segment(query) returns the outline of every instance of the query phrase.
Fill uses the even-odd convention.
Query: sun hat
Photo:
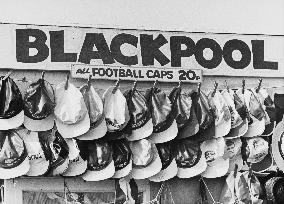
[[[107,130],[106,122],[103,113],[103,104],[102,100],[93,87],[90,83],[90,81],[89,80],[88,84],[83,85],[80,89],[81,92],[83,96],[88,112],[90,120],[90,128],[87,132],[82,135],[78,136],[77,139],[82,140],[89,140],[98,139],[102,137],[106,134]]]
[[[140,139],[142,140],[133,141],[129,143],[131,151],[132,151],[132,160],[133,158],[132,170],[130,174],[130,177],[134,179],[145,179],[150,177],[158,173],[159,173],[162,168],[162,165],[157,148],[156,148],[155,144],[146,139]]]
[[[16,83],[9,77],[0,76],[0,130],[5,130],[17,128],[23,124],[24,120],[23,102],[21,93]]]
[[[42,147],[41,138],[38,132],[31,131],[24,128],[22,129],[17,130],[18,134],[21,135],[22,138],[25,144],[29,161],[30,167],[29,171],[25,174],[28,176],[37,176],[44,175],[48,170],[50,165],[50,161],[45,157],[44,148]]]
[[[115,172],[112,178],[121,178],[126,176],[131,172],[132,168],[132,155],[131,150],[129,146],[129,144],[126,139],[118,139],[120,140],[116,140],[109,143],[111,144],[113,151],[113,157],[115,169]]]
[[[249,112],[250,122],[249,120],[248,130],[243,137],[253,137],[261,135],[264,132],[265,128],[265,118],[264,120],[265,113],[259,101],[253,92],[250,90],[244,89],[246,90],[240,89],[236,92],[241,99],[242,100],[245,102]],[[243,92],[244,90],[244,94]]]
[[[162,163],[162,167],[161,171],[153,176],[148,178],[151,181],[156,182],[160,182],[168,180],[176,176],[178,171],[178,170],[175,158],[173,151],[172,143],[170,142],[165,142],[167,143],[162,143],[156,144],[157,149]]]
[[[24,125],[28,130],[33,131],[46,131],[52,129],[54,125],[55,118],[53,113],[55,105],[55,94],[53,88],[50,83],[42,78],[41,77],[38,81],[34,82],[28,86],[24,96],[24,110],[25,116],[24,121]]]
[[[261,137],[254,137],[252,138],[248,138],[243,140],[243,144],[242,151],[244,161],[248,162],[249,163],[258,163],[262,161],[265,158],[269,151],[269,143]]]
[[[268,204],[279,204],[284,203],[284,178],[282,177],[273,177],[266,181],[265,186],[267,201]]]
[[[223,159],[223,157],[225,150],[225,141],[223,137],[218,137],[220,138],[215,138],[210,140],[204,141],[201,145],[201,149],[205,156],[206,161],[207,163],[207,167],[206,169],[201,175],[206,178],[215,178],[223,176],[228,172],[229,166],[229,159]]]
[[[284,117],[283,117],[281,122],[278,123],[273,133],[272,140],[272,145],[271,143],[272,149],[272,155],[276,163],[280,170],[284,171]]]
[[[178,134],[176,138],[177,139],[181,139],[189,137],[196,134],[199,130],[199,125],[195,111],[193,104],[192,105],[191,93],[186,93],[182,91],[180,87],[175,87],[171,92],[169,96],[170,101],[171,100],[173,112],[173,113],[177,114],[174,116],[176,120],[178,128]]]
[[[214,91],[210,91],[208,95],[208,98],[212,108],[213,108],[215,116],[215,133],[214,138],[226,136],[230,131],[231,127],[231,114],[227,105],[226,102],[221,94],[218,90]]]
[[[242,154],[241,149],[242,151],[242,142],[240,138],[235,138],[231,139],[225,139],[225,145],[226,143],[225,151],[223,157],[225,159],[229,159],[229,166],[227,174],[235,170],[235,165],[237,164],[238,169],[236,170],[240,171],[243,167],[243,163]]]
[[[129,122],[125,128],[125,132],[128,133],[127,138],[130,141],[139,140],[147,137],[151,135],[153,131],[153,125],[151,113],[145,97],[141,92],[134,88],[127,91],[126,91],[124,95],[127,101],[127,105],[129,110],[130,118]]]
[[[171,102],[165,92],[164,92],[160,89],[154,86],[146,91],[146,98],[149,104],[152,115],[153,126],[153,132],[148,138],[151,142],[156,143],[163,143],[169,141],[173,139],[177,136],[178,131],[177,124],[175,119],[175,115],[176,115],[173,111]]]
[[[27,152],[26,147],[23,140],[16,131],[12,130],[8,130],[10,131],[0,131],[0,179],[9,179],[18,177],[24,175],[29,171],[30,167],[29,160],[27,156]]]
[[[113,151],[111,145],[107,142],[103,140],[103,138],[101,138],[101,139],[88,141],[84,141],[84,145],[86,145],[84,149],[87,153],[87,169],[85,173],[81,176],[85,181],[97,181],[104,180],[110,178],[114,175],[115,171],[115,168],[113,158]]]
[[[205,158],[204,152],[201,151],[200,144],[190,138],[186,138],[186,139],[175,141],[173,144],[174,153],[178,169],[177,176],[177,177],[182,178],[190,178],[198,175],[202,173],[206,170],[207,166],[207,164]]]
[[[128,108],[126,99],[118,87],[112,86],[107,89],[104,93],[102,99],[103,97],[104,109],[104,113],[107,126],[107,130],[110,132],[114,132],[120,130],[122,130],[127,124],[130,118],[129,114],[129,110]]]
[[[85,133],[89,130],[90,126],[90,121],[88,111],[82,95],[78,88],[77,88],[67,80],[66,82],[61,83],[56,86],[55,94],[56,104],[55,108],[54,113],[57,119],[55,120],[58,132],[65,138],[72,138],[77,137]]]
[[[65,139],[69,149],[69,161],[68,168],[60,175],[64,176],[68,176],[68,177],[81,175],[81,174],[85,173],[85,172],[87,168],[87,157],[84,151],[84,149],[85,147],[83,142],[79,140],[73,139]]]

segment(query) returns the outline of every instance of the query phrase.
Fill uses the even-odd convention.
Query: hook
[[[257,88],[256,89],[256,93],[258,93],[261,87],[262,82],[262,78],[259,78],[259,82]]]
[[[137,84],[137,80],[135,80],[133,84],[133,86],[132,90],[136,90]]]
[[[181,79],[178,83],[178,88],[180,88],[182,83]]]
[[[199,81],[197,88],[197,92],[200,93],[201,89],[201,83]]]
[[[213,98],[217,90],[218,84],[215,80],[214,85],[214,89],[211,95]]]
[[[42,79],[44,79],[45,73],[45,71],[42,71],[41,78]]]
[[[69,89],[68,88],[70,75],[70,71],[67,75],[65,86],[65,90]]]
[[[12,74],[13,70],[11,70],[4,76],[3,80],[5,80]]]
[[[245,88],[245,79],[243,79],[242,82],[242,94],[244,94]]]
[[[24,78],[17,80],[25,83],[30,82],[28,81],[27,81],[26,77],[22,77]]]
[[[89,90],[91,86],[91,81],[92,75],[90,74],[88,78],[87,85],[87,89]]]
[[[155,88],[158,82],[158,80],[156,79],[153,85],[153,88]]]
[[[225,81],[225,86],[227,90],[228,93],[229,91],[229,87],[226,79]]]
[[[121,82],[120,77],[117,81],[113,90],[112,93],[115,94],[120,84],[120,80]]]
[[[236,178],[238,170],[238,164],[235,164],[234,173],[234,178]]]

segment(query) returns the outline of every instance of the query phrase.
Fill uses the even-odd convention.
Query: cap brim
[[[114,176],[113,174],[112,178],[121,178],[126,176],[129,175],[132,169],[132,159],[131,159],[128,165],[122,169],[117,171],[115,171]]]
[[[105,168],[99,171],[93,171],[87,170],[81,177],[86,181],[97,181],[104,180],[110,178],[114,175],[115,171],[114,163],[112,160],[109,165]]]
[[[24,125],[28,130],[33,131],[38,131],[36,132],[42,131],[46,131],[51,130],[54,126],[54,124],[55,116],[52,114],[47,117],[47,118],[40,120],[34,120],[26,116],[24,116]]]
[[[281,134],[283,134],[284,132],[284,118],[276,127],[273,134],[272,139],[272,155],[276,163],[280,170],[284,171],[284,159],[281,155],[281,153],[279,149],[279,145],[278,144],[280,141]]]
[[[57,119],[55,120],[58,132],[63,136],[61,137],[68,138],[72,138],[77,137],[84,134],[89,130],[90,126],[90,121],[89,116],[87,113],[84,118],[80,121],[78,123],[72,124],[65,124],[60,121]]]
[[[273,159],[271,155],[272,154],[267,154],[263,160],[257,163],[255,163],[251,164],[251,167],[254,172],[258,173],[262,173],[268,170],[272,167],[273,163]]]
[[[52,169],[52,175],[54,176],[62,174],[67,170],[69,164],[69,160],[67,157],[64,162],[60,165],[55,168]]]
[[[269,124],[265,125],[265,129],[263,133],[262,132],[261,136],[271,136],[272,135],[274,130],[276,126],[276,121],[274,121]]]
[[[62,176],[68,176],[68,177],[81,175],[81,174],[85,173],[85,172],[87,168],[87,161],[84,161],[81,157],[80,155],[78,158],[79,160],[76,162],[69,161],[69,163],[68,167],[64,173],[63,172]]]
[[[239,165],[238,166],[238,171],[240,171],[243,167],[243,162],[242,155],[240,154],[238,154],[232,158],[229,158],[229,167],[227,173],[228,174],[235,170],[235,164]]]
[[[106,131],[107,133],[107,128],[105,119],[103,119],[99,125],[97,127],[89,129],[89,131],[82,135],[77,137],[78,140],[92,140],[102,138],[104,135],[105,137]]]
[[[216,178],[224,176],[228,172],[229,166],[229,159],[226,159],[226,160],[221,157],[219,157],[214,160],[215,161],[209,162],[207,163],[207,167],[206,169],[201,175],[206,178]]]
[[[152,133],[147,139],[153,143],[164,143],[172,140],[177,136],[178,132],[178,130],[176,120],[174,120],[172,124],[169,128],[162,132],[156,133]]]
[[[245,137],[252,137],[259,136],[264,132],[265,128],[265,120],[263,117],[260,121],[255,118],[254,119],[252,124],[248,126],[248,131],[242,136]],[[252,115],[251,117],[253,117]]]
[[[43,175],[48,171],[49,167],[49,161],[48,161],[44,158],[40,159],[38,159],[36,160],[30,161],[30,168],[28,172],[25,174],[28,176],[39,176]]]
[[[206,170],[207,166],[206,160],[204,156],[204,154],[202,154],[202,157],[201,155],[200,159],[196,165],[192,167],[188,168],[178,168],[177,177],[182,178],[190,178],[198,175],[202,173]]]
[[[153,145],[153,149],[154,157],[152,162],[147,166],[143,168],[135,168],[134,166],[130,174],[130,177],[134,179],[145,179],[150,177],[160,172],[162,168],[162,164],[159,156],[158,151],[155,145]]]
[[[149,137],[152,134],[153,130],[153,126],[152,117],[145,125],[137,129],[133,130],[132,131],[131,135],[129,135],[126,137],[128,141],[133,141],[138,140]]]
[[[227,120],[229,121],[224,121],[220,124],[219,125],[215,125],[215,134],[214,138],[223,137],[227,135],[227,133],[228,135],[231,129],[231,120]]]
[[[20,113],[13,117],[6,119],[0,119],[0,130],[5,130],[14,129],[20,126],[24,123],[24,111],[21,111]]]
[[[148,178],[151,181],[156,182],[160,182],[168,180],[176,176],[178,171],[177,164],[176,165],[176,161],[177,160],[173,159],[170,165],[165,169],[160,171],[160,172],[153,176]]]
[[[80,151],[77,147],[75,143],[74,145],[74,140],[72,139],[66,138],[65,140],[68,146],[69,152],[68,156],[69,160],[72,160],[78,157],[80,152]]]
[[[231,129],[229,133],[225,136],[223,136],[227,139],[230,139],[240,137],[244,135],[248,130],[248,122],[246,118],[240,125],[236,127]]]
[[[24,161],[21,164],[14,168],[8,169],[6,169],[0,168],[0,179],[9,179],[18,177],[24,175],[29,171],[30,167],[29,160],[27,156]]]

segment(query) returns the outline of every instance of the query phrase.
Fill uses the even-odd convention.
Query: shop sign
[[[102,66],[78,65],[72,65],[71,70],[71,74],[73,78],[83,78],[87,79],[91,75],[93,79],[99,79],[118,80],[118,79],[134,81],[134,80],[141,81],[154,81],[156,80],[166,82],[180,82],[178,81],[186,82],[197,83],[202,81],[202,71],[199,69],[192,69],[170,68],[164,68],[132,67],[124,67],[106,66],[102,65]]]
[[[0,68],[29,69],[64,70],[70,70],[71,64],[76,64],[96,66],[108,66],[135,67],[148,69],[152,67],[167,69],[199,69],[203,71],[203,75],[283,77],[284,77],[284,36],[278,36],[250,35],[226,34],[198,33],[173,32],[159,31],[134,30],[112,29],[102,29],[87,27],[49,26],[30,25],[0,24]]]

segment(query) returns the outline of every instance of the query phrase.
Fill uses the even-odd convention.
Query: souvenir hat
[[[248,127],[248,130],[245,135],[242,136],[245,137],[253,137],[261,135],[264,131],[265,127],[265,117],[264,119],[265,113],[259,101],[255,95],[251,90],[244,90],[244,93],[242,94],[243,89],[240,89],[236,92],[240,98],[241,98],[243,94],[244,102],[245,102],[249,112],[250,119]]]
[[[242,148],[244,160],[250,163],[258,163],[262,161],[265,158],[269,151],[269,145],[267,141],[260,137],[252,137],[254,138],[249,138],[244,140],[243,143],[243,150]]]
[[[199,124],[199,131],[194,135],[192,137],[193,140],[203,142],[201,141],[209,140],[215,137],[215,126],[214,119],[213,110],[210,105],[207,97],[201,90],[197,92],[193,92],[191,96],[195,113]]]
[[[151,181],[156,182],[160,182],[168,180],[176,176],[178,171],[177,165],[174,156],[172,148],[172,144],[169,142],[165,142],[167,143],[162,143],[156,144],[157,149],[162,163],[162,168],[160,172],[153,176],[148,178]]]
[[[111,144],[113,151],[113,157],[115,169],[115,172],[112,178],[121,178],[126,176],[131,172],[132,168],[132,154],[128,143],[126,139],[119,139],[121,140],[116,140],[111,142]]]
[[[284,171],[284,117],[283,117],[281,122],[277,124],[277,125],[274,131],[272,138],[272,155],[276,163],[280,170]]]
[[[5,130],[17,128],[23,124],[24,120],[23,102],[21,93],[18,87],[14,81],[9,77],[0,76],[0,130]]]
[[[46,131],[52,129],[54,125],[55,118],[53,113],[55,105],[55,97],[53,88],[50,83],[49,83],[42,78],[35,82],[29,85],[24,96],[24,112],[25,114],[24,125],[28,130],[33,131]]]
[[[153,131],[153,124],[151,116],[150,108],[149,108],[145,97],[137,90],[133,88],[124,94],[126,98],[130,116],[130,119],[125,129],[129,134],[127,137],[128,140],[131,141],[142,139],[147,137],[151,135]]]
[[[274,164],[272,156],[270,152],[261,160],[261,161],[257,163],[253,163],[251,164],[251,168],[253,171],[255,173],[260,176],[265,176],[269,174],[268,170],[269,171],[273,171],[275,168],[274,169]]]
[[[225,159],[229,159],[229,168],[227,173],[229,173],[235,170],[235,166],[237,163],[238,167],[238,171],[242,169],[243,167],[243,161],[241,152],[242,146],[242,142],[240,138],[234,138],[232,139],[225,139],[226,147],[225,146],[225,151],[223,157]]]
[[[104,110],[104,114],[107,126],[107,130],[110,132],[121,130],[126,126],[130,118],[129,114],[129,110],[128,108],[126,99],[119,89],[118,87],[112,86],[105,91],[103,95]]]
[[[173,112],[177,115],[175,116],[178,128],[178,134],[176,138],[179,139],[186,138],[196,134],[199,130],[199,125],[195,111],[194,106],[193,106],[190,94],[189,94],[182,92],[181,88],[179,87],[175,87],[171,92],[169,96],[170,101],[171,100]]]
[[[222,137],[226,135],[230,132],[231,126],[231,115],[228,107],[223,97],[219,91],[217,90],[209,92],[208,98],[212,108],[214,109],[215,117],[215,138],[220,137]]]
[[[57,120],[55,120],[58,132],[65,138],[71,138],[79,136],[85,133],[89,130],[90,126],[90,121],[88,111],[85,104],[83,97],[80,91],[72,84],[68,82],[64,82],[57,85],[55,93],[56,105],[54,112]]]
[[[19,129],[21,130],[17,130],[17,131],[21,136],[24,141],[27,151],[30,167],[29,171],[25,174],[28,176],[38,176],[43,175],[48,171],[50,163],[48,159],[48,158],[45,157],[44,149],[42,146],[41,141],[42,143],[41,138],[38,132],[31,131],[26,129]]]
[[[27,156],[27,151],[24,142],[17,132],[16,133],[13,129],[8,131],[1,131],[0,134],[0,179],[8,179],[18,177],[24,175],[28,172],[30,167],[29,160]]]
[[[179,140],[174,142],[174,153],[178,169],[177,176],[180,178],[190,178],[198,175],[202,173],[206,170],[207,166],[207,165],[204,154],[201,150],[200,148],[200,144],[197,142],[188,138],[185,139],[181,140]]]
[[[82,141],[73,139],[65,139],[66,143],[67,142],[69,149],[69,161],[68,168],[62,174],[62,176],[68,176],[68,177],[81,175],[81,174],[85,173],[85,172],[87,168],[87,157],[85,151],[84,152],[85,145]]]
[[[143,179],[148,178],[158,173],[159,173],[162,168],[162,165],[161,160],[159,156],[158,151],[155,145],[146,139],[144,139],[135,141],[129,143],[133,158],[132,170],[130,174],[130,176],[134,179]]]
[[[106,134],[107,130],[106,122],[103,113],[103,103],[101,99],[89,81],[89,83],[81,87],[80,90],[83,96],[88,112],[90,120],[90,127],[89,131],[84,134],[77,137],[77,139],[82,140],[89,140],[98,139],[102,137]]]
[[[114,175],[115,171],[115,168],[113,158],[113,153],[111,145],[107,142],[102,139],[97,139],[99,140],[86,141],[86,146],[85,151],[87,151],[87,162],[88,162],[86,171],[82,176],[82,178],[86,181],[97,181],[104,180],[110,178]]]
[[[262,88],[260,88],[257,93],[257,90],[255,90],[257,96],[263,106],[263,108],[265,111],[265,120],[266,118],[265,128],[264,133],[263,131],[262,136],[268,136],[272,135],[276,125],[276,109],[274,103],[268,93],[266,89]]]
[[[201,149],[204,154],[205,154],[205,158],[207,163],[207,167],[206,169],[201,175],[206,178],[215,178],[223,176],[228,172],[229,166],[229,159],[223,159],[223,157],[225,149],[225,141],[223,137],[218,137],[220,138],[215,138],[210,140],[204,141],[201,145]]]
[[[233,128],[232,127],[230,131],[225,137],[229,139],[243,136],[248,130],[248,125],[249,113],[247,108],[245,102],[241,100],[241,99],[234,91],[230,90],[228,92],[233,99],[234,105],[235,109],[240,117],[242,121],[239,125],[235,126],[234,124],[233,126],[233,122],[231,123]],[[230,101],[230,100],[227,94],[226,93],[224,99],[229,101]],[[231,118],[233,118],[235,117],[234,113],[233,116],[231,113]],[[236,125],[238,123],[237,121]],[[229,103],[231,102],[227,102]]]
[[[69,148],[67,143],[63,138],[59,132],[54,129],[50,131],[42,132],[41,134],[44,139],[49,142],[48,152],[45,154],[48,154],[47,158],[50,158],[51,162],[50,161],[51,165],[49,170],[50,171],[46,174],[52,176],[56,176],[61,174],[67,170],[69,162],[69,157],[68,159],[69,153]]]
[[[156,87],[152,87],[151,89],[147,90],[147,97],[146,97],[149,103],[151,110],[154,129],[153,127],[153,133],[149,136],[149,140],[153,142],[154,143],[163,143],[169,141],[173,139],[177,136],[178,131],[177,124],[175,118],[175,113],[173,113],[172,105],[170,100],[167,96],[166,93]]]
[[[284,178],[282,177],[271,177],[265,184],[266,195],[268,203],[269,204],[279,204],[284,203]]]

